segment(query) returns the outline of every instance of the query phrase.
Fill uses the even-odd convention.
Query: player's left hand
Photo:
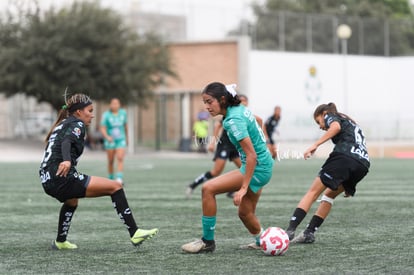
[[[59,164],[58,169],[56,173],[57,176],[66,177],[70,170],[71,166],[71,162],[69,161],[64,161]]]
[[[233,198],[233,202],[235,206],[239,206],[244,196],[247,192],[247,189],[243,188],[242,188],[234,194]]]
[[[317,150],[318,146],[314,144],[315,145],[313,145],[307,149],[304,153],[304,158],[305,160],[310,158],[315,152]]]

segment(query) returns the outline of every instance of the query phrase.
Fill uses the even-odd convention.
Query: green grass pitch
[[[80,200],[79,206],[74,217],[68,239],[80,247],[75,251],[52,251],[49,246],[55,237],[60,203],[43,192],[37,176],[38,163],[0,163],[0,274],[414,274],[414,160],[373,159],[370,174],[358,185],[356,197],[347,199],[338,196],[331,213],[316,235],[316,243],[308,245],[291,245],[285,256],[273,257],[265,256],[259,251],[245,251],[237,248],[253,240],[237,217],[237,210],[232,201],[223,195],[217,196],[218,206],[216,237],[217,250],[211,254],[189,255],[182,253],[180,247],[184,243],[201,237],[201,188],[197,188],[191,199],[186,199],[184,193],[186,185],[196,176],[211,168],[212,163],[209,157],[164,159],[158,157],[146,158],[142,157],[127,157],[125,165],[126,194],[138,224],[144,228],[158,227],[160,231],[156,237],[137,248],[131,245],[127,232],[116,215],[109,197]],[[264,227],[275,226],[286,228],[289,219],[298,202],[310,185],[323,160],[284,160],[275,163],[273,179],[265,188],[257,209],[257,214]],[[100,161],[81,161],[78,169],[85,174],[105,176],[106,163],[104,159]],[[316,208],[316,202],[299,229],[303,229]],[[226,170],[233,169],[233,164],[229,163]]]

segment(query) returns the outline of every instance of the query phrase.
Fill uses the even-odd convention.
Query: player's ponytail
[[[339,112],[338,113],[335,103],[331,102],[327,104],[322,104],[317,107],[314,112],[314,119],[320,115],[326,114],[327,113],[331,114],[338,115],[349,120],[355,124],[357,123],[351,118],[347,115]]]
[[[47,143],[55,127],[59,125],[61,122],[67,118],[77,110],[82,109],[91,104],[92,104],[92,101],[89,96],[79,93],[75,94],[68,98],[67,97],[67,90],[66,88],[64,96],[65,100],[65,103],[61,108],[58,113],[57,119],[49,131],[45,139],[45,143],[46,141]]]
[[[59,125],[62,121],[68,117],[69,115],[67,108],[67,105],[63,105],[61,109],[59,110],[57,118],[55,122],[49,131],[45,139],[45,142],[49,142],[48,141],[55,127]]]
[[[219,82],[213,82],[209,84],[203,89],[202,94],[207,94],[217,99],[217,100],[220,104],[221,107],[225,109],[230,106],[238,106],[241,102],[237,93],[235,89],[236,84],[225,85]]]

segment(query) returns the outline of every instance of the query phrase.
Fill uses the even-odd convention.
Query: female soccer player
[[[203,185],[202,192],[202,208],[203,212],[202,221],[203,234],[202,239],[182,245],[182,251],[189,253],[212,252],[215,250],[215,242],[214,238],[216,222],[216,216],[217,208],[215,195],[227,192],[235,192],[233,199],[234,204],[238,207],[238,211],[239,217],[247,229],[254,237],[257,244],[258,244],[262,228],[258,219],[255,214],[256,205],[259,199],[261,192],[263,186],[269,182],[272,175],[273,160],[267,148],[265,136],[254,115],[244,106],[240,104],[240,100],[233,87],[226,86],[218,82],[213,82],[206,86],[202,93],[203,102],[211,115],[215,116],[220,114],[224,116],[223,127],[227,132],[231,142],[235,145],[240,155],[242,165],[239,169],[231,171],[218,177],[212,179]]]
[[[227,159],[233,162],[239,169],[241,165],[239,154],[235,146],[231,142],[228,137],[227,132],[223,129],[222,124],[222,120],[214,127],[214,137],[218,137],[221,132],[216,148],[214,158],[213,157],[214,164],[213,168],[197,177],[187,188],[186,193],[187,197],[190,197],[194,190],[197,186],[212,178],[219,176],[224,170]],[[247,106],[248,102],[248,98],[243,95],[238,95],[240,100],[243,105]],[[208,147],[208,151],[214,151],[214,143],[210,143]],[[228,192],[227,196],[231,198],[233,197],[233,192]]]
[[[265,123],[265,133],[267,134],[268,140],[268,146],[273,158],[277,158],[277,151],[278,149],[273,138],[274,133],[278,133],[277,128],[279,124],[279,122],[281,118],[281,107],[277,105],[274,109],[274,111],[273,115],[268,118]]]
[[[319,105],[314,112],[314,118],[316,122],[322,130],[327,132],[305,151],[304,155],[305,159],[309,158],[317,149],[320,145],[331,139],[335,145],[333,151],[323,165],[318,175],[314,180],[309,190],[300,201],[291,218],[287,231],[293,243],[313,243],[315,239],[314,233],[316,232],[328,215],[331,209],[334,199],[343,192],[345,197],[353,196],[356,191],[356,186],[358,182],[362,180],[367,173],[370,166],[370,162],[366,146],[365,138],[361,129],[351,118],[344,114],[338,112],[334,103],[325,104]],[[320,205],[307,227],[300,235],[294,238],[296,228],[302,221],[312,205],[323,192]]]
[[[130,235],[130,239],[133,245],[139,245],[144,241],[156,235],[158,231],[156,228],[149,230],[138,229],[124,193],[122,186],[119,182],[101,177],[91,176],[80,173],[76,169],[77,162],[83,151],[85,139],[85,126],[89,126],[93,118],[93,107],[91,99],[87,96],[83,94],[74,94],[66,100],[66,103],[59,112],[57,120],[45,139],[47,143],[42,162],[39,170],[39,174],[42,185],[46,193],[63,203],[61,208],[59,217],[57,238],[52,244],[52,248],[61,250],[66,249],[76,249],[77,245],[66,240],[74,213],[77,207],[79,198],[90,197],[111,196],[112,202],[115,209],[122,222],[126,225]]]
[[[127,145],[127,137],[128,133],[127,120],[127,114],[125,110],[121,108],[121,104],[119,98],[114,98],[110,100],[109,110],[103,113],[101,121],[101,132],[104,138],[104,147],[107,153],[108,165],[107,170],[108,168],[109,179],[116,179],[118,182],[123,183],[123,170],[125,154],[125,149]],[[117,161],[117,167],[116,176],[114,173],[114,167],[115,157]]]

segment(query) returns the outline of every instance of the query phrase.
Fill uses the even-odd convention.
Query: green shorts
[[[254,193],[256,193],[264,186],[269,182],[272,176],[273,166],[273,162],[271,166],[267,165],[265,166],[267,167],[256,167],[252,178],[250,182],[249,187]],[[244,175],[245,173],[245,164],[243,164],[240,168],[240,172]]]
[[[119,140],[114,140],[111,142],[107,141],[109,140],[104,140],[104,148],[107,150],[112,150],[121,148],[125,148],[126,146],[126,140],[124,139],[117,139]]]

